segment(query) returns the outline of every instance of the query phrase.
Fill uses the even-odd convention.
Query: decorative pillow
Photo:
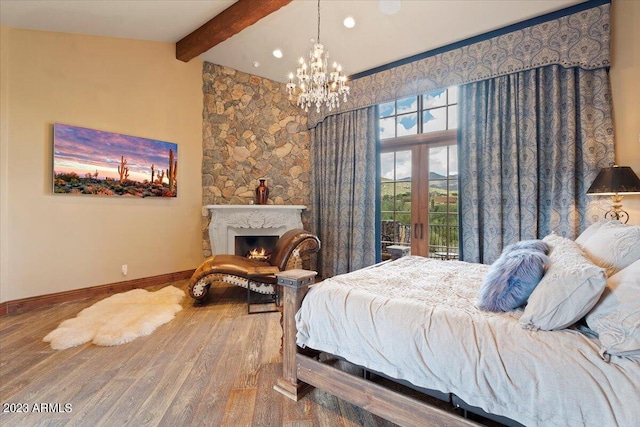
[[[603,347],[602,352],[612,355],[629,356],[640,356],[640,259],[609,278],[606,288],[597,304],[588,314],[585,319],[589,328],[598,333],[600,341]]]
[[[607,278],[631,264],[640,258],[640,226],[635,226],[622,224],[618,221],[601,221],[588,228],[583,234],[588,233],[585,238],[581,235],[576,241],[595,264],[606,269]]]
[[[524,304],[544,274],[544,270],[549,260],[546,254],[548,246],[544,241],[524,241],[505,247],[500,257],[491,265],[480,289],[477,304],[479,308],[486,311],[503,312],[512,310]]]
[[[523,314],[520,319],[520,323],[527,329],[557,330],[566,328],[579,320],[596,304],[606,285],[606,280],[604,269],[593,264],[583,253],[577,243],[561,236],[552,234],[543,239],[551,248],[549,267],[541,281],[531,294]]]

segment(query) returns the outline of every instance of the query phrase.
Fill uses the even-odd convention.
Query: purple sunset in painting
[[[177,144],[144,138],[56,123],[54,127],[54,193],[92,194],[149,197],[175,197],[177,193]]]

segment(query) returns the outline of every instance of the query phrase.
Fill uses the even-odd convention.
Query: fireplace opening
[[[244,257],[266,261],[268,260],[274,248],[279,237],[280,236],[235,236],[235,255],[243,256]]]

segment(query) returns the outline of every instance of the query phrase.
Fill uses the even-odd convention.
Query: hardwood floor
[[[183,309],[173,321],[159,328],[149,336],[139,338],[122,346],[102,347],[89,344],[55,352],[41,339],[61,322],[102,298],[63,304],[0,318],[0,399],[3,411],[0,415],[0,425],[5,426],[113,426],[117,425],[160,426],[389,426],[393,424],[317,390],[299,402],[290,401],[271,389],[281,370],[279,313],[247,314],[245,289],[233,286],[212,289],[208,305],[194,308],[188,295],[183,301]],[[24,408],[28,407],[28,413],[6,413],[8,409]],[[186,290],[187,280],[170,284]]]
[[[207,305],[193,308],[193,300],[187,296],[182,300],[183,310],[169,323],[160,327],[150,335],[120,346],[102,347],[88,344],[60,351],[53,350],[41,339],[62,321],[75,316],[78,312],[103,298],[101,297],[43,308],[24,313],[0,317],[0,426],[11,426],[235,426],[276,426],[299,427],[371,426],[390,427],[394,424],[317,389],[297,403],[271,389],[281,373],[280,338],[281,340],[280,313],[247,314],[246,291],[240,287],[220,285],[211,290]],[[170,284],[186,291],[187,280],[146,288],[155,290]],[[455,410],[442,403],[443,408]]]

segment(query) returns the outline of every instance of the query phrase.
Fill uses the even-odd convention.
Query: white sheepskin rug
[[[141,336],[149,335],[158,327],[171,321],[182,308],[180,301],[185,295],[184,291],[172,286],[168,286],[154,292],[141,289],[136,289],[108,297],[83,310],[74,318],[63,321],[57,328],[46,336],[43,341],[50,342],[53,349],[60,350],[80,345],[90,341],[99,346],[112,346],[127,343]]]

